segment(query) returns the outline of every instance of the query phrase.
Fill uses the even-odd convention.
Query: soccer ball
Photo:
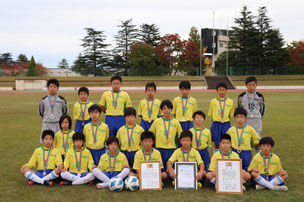
[[[124,185],[124,183],[122,179],[118,177],[115,177],[111,178],[109,185],[109,189],[112,191],[117,191],[115,192],[120,191],[123,189]]]
[[[125,181],[125,186],[127,190],[135,191],[136,190],[139,188],[139,181],[137,177],[133,176],[130,176],[126,178]]]

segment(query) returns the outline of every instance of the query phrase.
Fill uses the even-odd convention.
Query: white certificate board
[[[160,161],[141,161],[140,164],[139,172],[140,184],[140,190],[160,190],[162,189],[161,172],[161,166]]]
[[[175,170],[176,174],[175,183],[175,189],[197,189],[197,183],[196,179],[197,169],[197,163],[195,162],[175,162]]]

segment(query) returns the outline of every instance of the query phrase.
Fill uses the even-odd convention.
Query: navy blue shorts
[[[124,153],[128,160],[128,161],[130,168],[133,168],[134,158],[137,151],[132,151],[130,152],[126,150],[121,150],[122,153]]]
[[[105,119],[105,123],[108,125],[109,129],[109,137],[115,136],[116,138],[116,135],[119,129],[126,124],[125,117],[123,116],[114,116],[106,115]]]
[[[198,151],[204,163],[205,167],[205,171],[208,171],[210,163],[210,155],[208,149],[206,148],[207,149],[199,150]]]
[[[239,154],[236,149],[231,149],[239,155],[240,159],[242,159],[242,168],[247,172],[248,172],[248,168],[251,162],[252,158],[252,154],[251,150],[241,150],[241,151]]]
[[[44,177],[53,171],[52,169],[46,169],[45,173],[47,174],[43,175],[44,171],[44,170],[35,171],[35,173],[38,177],[43,178]]]
[[[107,177],[111,179],[111,178],[115,177],[119,174],[121,173],[118,171],[113,171],[112,175],[111,172],[109,172],[103,171],[103,172]]]
[[[174,152],[176,150],[174,149],[169,149],[157,148],[157,151],[158,149],[160,153],[162,158],[164,169],[166,172],[167,168],[167,162],[170,158]]]
[[[82,175],[79,177],[85,177],[88,173],[89,175],[89,172],[85,172],[80,174]],[[70,172],[72,174],[76,176],[78,175],[78,173],[74,173]]]
[[[150,121],[152,122],[150,123],[147,121],[143,121],[145,120],[141,119],[140,126],[146,131],[148,131],[149,130],[151,126],[154,121]]]
[[[62,159],[63,163],[65,159],[65,155],[61,155]]]
[[[82,120],[77,120],[75,124],[75,132],[79,132],[83,133],[83,129],[86,124],[91,122],[91,118],[90,120],[80,121]]]
[[[212,141],[213,142],[215,143],[213,144],[219,145],[219,144],[221,137],[222,134],[226,134],[226,133],[229,129],[231,127],[230,122],[220,123],[222,122],[213,122],[210,130],[211,131]]]
[[[194,127],[194,125],[192,121],[189,121],[185,122],[180,122],[180,124],[182,128],[183,131],[188,130],[189,130]]]
[[[94,161],[94,163],[97,167],[98,166],[100,159],[101,156],[105,153],[106,153],[106,152],[105,148],[99,149],[91,149],[87,148],[91,153],[92,157]]]

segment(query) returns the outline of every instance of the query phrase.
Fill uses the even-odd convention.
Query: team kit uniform
[[[149,130],[155,119],[160,118],[158,117],[162,115],[160,108],[161,101],[159,99],[153,98],[153,100],[144,99],[140,101],[138,109],[138,116],[141,116],[142,118],[140,124],[140,125],[145,131]]]
[[[141,149],[136,152],[134,159],[133,170],[139,170],[141,160],[142,161],[159,161],[160,163],[162,173],[163,172],[165,172],[164,167],[162,160],[161,153],[156,149],[152,148],[151,152],[149,153],[145,153],[144,149]]]
[[[91,119],[88,112],[88,108],[93,105],[93,103],[89,101],[83,102],[79,101],[75,103],[73,109],[73,118],[76,122],[75,123],[75,132],[79,132],[83,133],[83,129],[86,124],[91,122]]]
[[[105,123],[108,125],[109,129],[109,137],[116,136],[116,135],[118,131],[122,126],[126,124],[125,118],[124,115],[124,109],[132,106],[129,94],[123,91],[116,92],[110,91],[106,91],[108,92],[104,92],[99,103],[99,105],[107,107],[106,108],[106,114]]]
[[[64,160],[65,156],[66,153],[68,149],[73,148],[73,140],[72,138],[75,132],[72,130],[67,131],[63,131],[61,130],[55,134],[54,140],[53,147],[59,149],[63,160]]]

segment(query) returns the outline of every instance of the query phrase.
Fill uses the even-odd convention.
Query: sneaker
[[[288,187],[284,185],[280,186],[276,185],[274,185],[274,190],[283,191],[287,191],[288,189]]]
[[[28,184],[28,186],[31,186],[37,184],[33,181],[29,181]]]
[[[202,184],[199,182],[197,182],[197,187],[198,189],[202,188]]]
[[[258,190],[264,190],[266,188],[263,186],[258,184],[257,183],[255,187],[257,191]]]
[[[61,187],[65,185],[72,185],[72,182],[70,181],[61,181],[59,185]]]
[[[44,184],[42,185],[53,187],[53,182],[51,181],[44,181]]]
[[[243,191],[246,191],[246,188],[243,184]]]
[[[110,185],[107,183],[97,183],[96,186],[97,189],[106,188]]]
[[[93,184],[93,180],[89,182],[89,185],[92,185]]]

